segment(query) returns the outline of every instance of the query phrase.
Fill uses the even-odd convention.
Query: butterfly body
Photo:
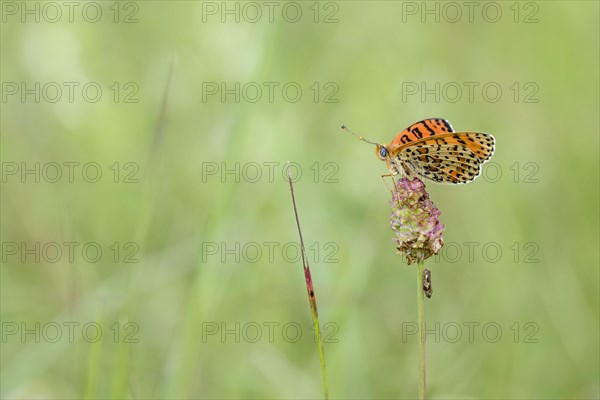
[[[449,122],[440,118],[431,118],[414,123],[395,137],[389,145],[376,144],[376,153],[379,159],[385,161],[392,176],[402,173],[412,177],[416,176],[441,183],[461,184],[474,180],[481,172],[482,165],[490,159],[494,152],[495,140],[492,135],[480,132],[455,132]]]

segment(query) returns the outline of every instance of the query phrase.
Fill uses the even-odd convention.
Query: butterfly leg
[[[386,173],[388,174],[382,174],[381,177],[383,181],[386,186],[390,191],[390,192],[394,193],[394,191],[388,184],[388,183],[385,178],[390,177],[391,177],[393,186],[396,190],[396,184],[393,178],[394,174],[390,173]]]

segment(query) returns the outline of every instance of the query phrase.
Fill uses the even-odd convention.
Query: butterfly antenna
[[[360,135],[355,134],[355,133],[348,129],[348,128],[345,124],[340,127],[344,130],[345,130],[360,140],[374,145],[378,145],[378,143],[376,143],[367,139]]]

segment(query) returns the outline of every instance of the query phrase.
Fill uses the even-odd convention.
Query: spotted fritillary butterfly
[[[391,176],[403,173],[408,176],[416,176],[441,183],[460,184],[471,182],[481,173],[482,165],[493,156],[495,145],[495,139],[491,134],[478,132],[455,132],[449,122],[440,118],[430,118],[412,124],[395,137],[389,145],[377,144],[359,136],[359,139],[375,145],[378,158],[386,163]],[[352,133],[346,127],[341,127]]]

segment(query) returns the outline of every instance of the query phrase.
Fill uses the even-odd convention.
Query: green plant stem
[[[287,165],[287,173],[296,222],[300,240],[303,266],[308,297],[315,330],[315,334],[320,358],[325,400],[329,400],[327,379],[323,346],[318,317],[318,313],[315,293],[309,266],[308,259],[306,256],[304,244],[301,230],[292,181],[290,173],[290,163],[288,160]]]
[[[324,391],[324,398],[327,400],[329,399],[327,378],[324,353],[323,346],[320,329],[318,318],[318,316],[316,312],[316,308],[311,307],[313,319],[313,322],[315,330],[321,367],[322,376]]]
[[[424,304],[423,281],[424,262],[419,262],[418,265],[417,294],[418,320],[419,334],[419,362],[420,366],[419,381],[419,399],[426,400],[426,376],[425,353],[424,319]]]

